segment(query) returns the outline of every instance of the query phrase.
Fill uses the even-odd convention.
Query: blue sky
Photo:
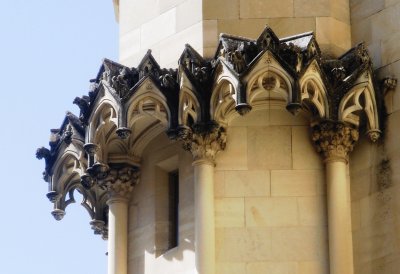
[[[79,115],[79,110],[72,102],[74,98],[87,93],[90,79],[95,77],[103,57],[118,60],[118,26],[114,18],[112,0],[16,0],[0,2],[0,54],[1,58],[0,75],[1,84],[0,91],[1,98],[0,165],[2,172],[0,178],[1,190],[0,209],[0,272],[6,274],[103,274],[107,272],[106,242],[92,232],[89,225],[90,218],[85,209],[78,204],[71,205],[62,221],[56,222],[51,215],[52,205],[46,198],[47,184],[42,179],[41,173],[44,168],[44,162],[35,158],[36,148],[48,144],[49,130],[60,126],[67,109]]]

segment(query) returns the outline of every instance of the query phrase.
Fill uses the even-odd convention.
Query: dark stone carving
[[[46,194],[46,195],[50,202],[55,203],[61,196],[60,194],[55,191],[51,191]]]
[[[36,158],[39,159],[45,159],[45,160],[50,158],[51,155],[50,150],[44,147],[40,147],[42,148],[38,148],[36,152]]]
[[[135,79],[137,75],[137,71],[136,70],[132,70],[126,67],[123,67],[119,72],[119,74],[112,77],[111,81],[111,85],[117,92],[119,96],[119,97],[123,98],[129,93],[130,89],[134,86],[135,82]]]
[[[87,113],[89,109],[90,97],[88,96],[83,96],[81,97],[76,97],[73,102],[73,104],[75,104],[79,107],[81,112],[81,116],[83,116]]]
[[[125,127],[121,127],[116,130],[117,135],[122,139],[127,139],[131,135],[132,131],[131,129]]]
[[[397,79],[393,78],[386,78],[382,80],[381,87],[382,90],[384,95],[388,94],[386,93],[392,90],[395,90],[397,85]]]

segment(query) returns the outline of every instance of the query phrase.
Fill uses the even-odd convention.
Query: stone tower
[[[400,266],[399,222],[400,214],[400,149],[396,124],[399,120],[400,96],[396,89],[396,79],[400,74],[400,51],[396,45],[400,31],[400,1],[296,0],[267,1],[253,0],[114,0],[114,9],[120,29],[120,62],[104,60],[89,94],[75,99],[81,111],[79,116],[68,113],[60,129],[52,130],[50,149],[39,148],[37,156],[46,160],[45,178],[51,188],[47,196],[54,205],[52,213],[57,220],[63,218],[70,194],[76,189],[84,196],[84,205],[90,213],[92,230],[108,241],[108,274],[157,274],[161,273],[238,274],[279,273],[302,274],[357,274],[372,273],[395,274]]]

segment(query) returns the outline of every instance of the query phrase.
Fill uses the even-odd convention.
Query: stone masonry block
[[[297,198],[298,203],[299,217],[299,221],[301,225],[309,226],[307,225],[316,226],[327,226],[327,221],[326,196],[320,196],[318,197],[301,197]]]
[[[167,64],[171,63],[175,65],[172,67],[177,67],[178,63],[177,61],[182,53],[187,43],[191,45],[192,47],[197,48],[202,47],[202,22],[199,22],[177,33],[175,33],[160,42],[160,64],[162,67]]]
[[[351,45],[351,38],[350,25],[331,17],[317,17],[316,22],[316,34],[317,40],[323,50],[328,51],[326,52],[337,56],[343,53],[349,49]]]
[[[243,227],[245,222],[244,219],[244,198],[222,198],[218,199],[215,199],[215,223],[216,227]]]
[[[312,16],[318,17],[329,16],[331,13],[330,1],[328,0],[294,0],[294,17],[314,17]]]
[[[238,19],[239,17],[239,0],[221,0],[217,1],[213,0],[202,0],[203,4],[203,19],[207,20],[212,19]]]
[[[294,13],[293,6],[293,0],[270,1],[248,0],[240,0],[240,18],[263,18],[286,17],[293,17]]]
[[[214,172],[214,196],[217,198],[221,198],[225,196],[225,172],[223,171],[218,171]]]
[[[363,19],[377,13],[383,9],[385,5],[385,1],[369,0],[357,0],[353,1],[350,1],[350,5],[352,21],[357,21],[361,19]]]
[[[247,153],[252,156],[249,158],[249,169],[289,169],[292,167],[291,146],[291,128],[287,126],[270,126],[266,127],[248,127],[248,137],[247,141],[248,148]]]
[[[202,1],[200,0],[186,0],[186,1],[180,4],[176,7],[176,31],[178,32],[187,28],[193,25],[202,21]]]
[[[345,23],[350,24],[350,9],[349,0],[330,0],[330,7],[331,11],[330,15],[334,18],[335,18]]]
[[[188,0],[160,0],[162,1],[157,1],[159,6],[159,9],[160,13],[163,13],[183,3]],[[200,1],[202,0],[198,0]]]
[[[310,227],[304,227],[300,228],[296,227],[290,228],[271,228],[271,236],[272,260],[283,261],[327,261],[328,252],[327,233],[326,228]]]
[[[246,263],[237,263],[233,262],[227,263],[218,263],[217,261],[216,266],[216,273],[221,274],[246,274]]]
[[[248,149],[247,138],[248,133],[246,127],[232,127],[228,129],[228,133],[229,139],[227,140],[227,144],[225,150],[217,156],[216,161],[216,170],[247,170],[247,153]]]
[[[269,171],[225,171],[225,181],[224,185],[225,189],[224,192],[226,197],[243,197],[266,196],[270,196],[270,175]]]
[[[268,126],[270,121],[269,116],[269,111],[268,109],[266,110],[254,110],[243,116],[239,115],[238,115],[230,121],[229,126],[241,126],[245,127],[252,126]]]
[[[249,228],[216,228],[216,258],[217,262],[244,262],[266,260],[271,259],[271,233],[269,229]]]
[[[176,32],[176,9],[174,8],[147,22],[141,26],[141,49],[147,48],[151,48],[151,46],[168,37],[172,35]]]
[[[324,185],[324,172],[321,170],[272,170],[271,173],[271,196],[314,196],[318,194],[318,190],[323,183]]]
[[[297,17],[292,18],[272,18],[268,20],[268,24],[273,30],[280,38],[286,37],[302,33],[312,31],[316,32],[316,25],[314,17]]]
[[[296,198],[277,197],[277,198],[270,197],[264,198],[252,198],[245,198],[246,210],[246,226],[253,227],[263,227],[268,226],[272,227],[281,226],[293,226],[298,225],[298,210],[297,205]]]
[[[305,125],[309,126],[309,121],[303,116],[300,114],[296,116],[292,115],[291,113],[284,109],[280,108],[272,108],[274,109],[270,109],[270,124],[273,125]]]
[[[398,42],[400,38],[400,32],[395,32],[397,33],[393,33],[391,37],[382,41],[382,45],[381,49],[382,51],[382,65],[384,66],[394,62],[400,60],[400,52],[398,49]]]
[[[329,266],[327,262],[315,261],[300,261],[302,262],[298,262],[297,274],[328,274],[329,272]]]
[[[224,19],[218,20],[218,33],[227,33],[233,35],[241,36],[254,39],[258,38],[258,37],[268,23],[270,19],[260,18],[261,19],[245,18],[239,19]]]
[[[158,5],[159,0],[148,0],[144,1],[138,0],[119,0],[120,2],[119,17],[120,35],[123,35],[128,32],[134,29],[138,28],[143,24],[152,20],[158,16],[160,12]]]
[[[293,169],[323,169],[323,163],[322,159],[312,144],[309,126],[292,126],[292,142],[293,164]]]
[[[208,54],[209,55],[204,55],[204,57],[214,57],[218,41],[218,36],[219,34],[217,28],[217,20],[203,20],[203,44],[204,48],[213,48],[212,55]]]
[[[274,273],[275,274],[288,274],[297,273],[297,263],[295,262],[250,262],[249,264],[248,262],[246,269],[247,269],[247,273],[256,274]]]
[[[120,36],[119,51],[120,54],[119,59],[123,59],[130,58],[128,57],[136,54],[139,53],[140,49],[140,28],[138,28],[124,34]]]
[[[389,38],[394,34],[400,29],[400,19],[399,21],[400,13],[400,1],[399,4],[383,10],[380,12],[370,17],[371,19],[372,41],[379,42],[382,40],[385,40]]]

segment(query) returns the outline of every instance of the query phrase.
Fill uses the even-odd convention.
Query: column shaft
[[[329,241],[330,274],[353,274],[353,251],[352,242],[351,219],[350,193],[350,188],[346,173],[347,166],[345,161],[336,160],[326,161],[326,169],[328,209]]]
[[[215,274],[215,243],[214,198],[214,165],[211,161],[203,160],[198,160],[193,163],[194,169],[195,197],[195,231],[196,263],[197,272],[200,274]]]
[[[128,226],[128,203],[127,199],[120,198],[122,199],[113,199],[108,201],[109,209],[108,238],[108,274],[127,274],[127,264]]]

